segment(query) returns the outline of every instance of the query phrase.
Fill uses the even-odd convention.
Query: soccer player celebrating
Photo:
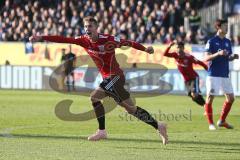
[[[198,60],[193,56],[189,54],[185,53],[184,48],[184,43],[182,42],[178,42],[177,45],[177,52],[169,53],[171,52],[169,52],[171,48],[176,42],[171,42],[165,51],[164,54],[164,56],[173,58],[176,60],[178,69],[181,73],[184,79],[186,87],[188,91],[188,96],[190,96],[194,102],[195,102],[201,106],[205,105],[205,101],[202,96],[199,87],[199,78],[198,74],[194,71],[193,66],[193,62],[194,64],[198,64],[200,65],[206,70],[208,69],[207,65],[203,63],[204,62]]]
[[[229,62],[240,57],[236,54],[232,54],[231,41],[225,37],[227,33],[227,20],[218,19],[215,23],[215,27],[217,31],[217,34],[207,42],[206,47],[206,55],[205,53],[206,61],[210,61],[209,65],[208,74],[206,81],[207,94],[205,108],[205,113],[208,120],[209,126],[209,130],[216,130],[213,120],[212,105],[215,94],[216,95],[224,94],[226,98],[222,108],[221,116],[217,123],[218,127],[224,127],[228,129],[233,129],[233,126],[226,122],[226,118],[229,112],[234,101],[234,97],[232,85],[229,76]]]
[[[98,140],[107,138],[107,133],[105,129],[105,113],[103,105],[101,100],[107,96],[112,97],[120,106],[124,107],[129,114],[133,115],[137,118],[155,128],[159,133],[162,139],[163,144],[167,144],[168,140],[167,132],[166,128],[166,124],[158,122],[145,110],[139,106],[135,106],[134,102],[131,100],[130,95],[124,88],[125,78],[123,72],[120,68],[115,56],[115,48],[119,48],[122,46],[128,46],[152,54],[154,51],[152,47],[148,47],[146,48],[142,45],[136,42],[122,39],[110,35],[98,33],[98,24],[96,20],[92,17],[85,17],[84,20],[84,28],[86,33],[87,34],[76,38],[68,38],[60,36],[34,36],[30,37],[30,41],[35,41],[44,40],[53,42],[77,44],[83,47],[95,63],[103,78],[103,80],[99,87],[91,93],[91,101],[98,121],[99,127],[96,133],[88,137],[88,141],[89,140],[97,141]]]

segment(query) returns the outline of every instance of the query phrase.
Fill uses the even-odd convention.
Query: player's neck
[[[226,38],[225,37],[225,34],[220,32],[217,32],[217,36],[218,36],[222,39]]]
[[[184,57],[185,56],[185,52],[183,51],[181,51],[181,54],[179,51],[179,57]]]
[[[90,37],[90,41],[93,42],[97,42],[98,40],[98,34],[99,33],[95,34]]]

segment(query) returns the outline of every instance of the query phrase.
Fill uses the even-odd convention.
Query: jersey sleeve
[[[146,47],[145,47],[141,44],[135,41],[130,40],[126,40],[122,39],[120,41],[120,47],[124,46],[128,46],[134,48],[138,50],[145,51],[146,49]]]
[[[212,42],[211,40],[208,40],[206,45],[205,48],[205,52],[213,54],[211,53],[213,53],[213,49]]]
[[[82,36],[74,38],[69,37],[68,39],[68,37],[58,36],[42,36],[42,39],[46,41],[54,42],[59,43],[67,43],[79,45],[85,48],[88,46],[88,43],[86,39]]]
[[[137,42],[130,40],[121,39],[119,36],[111,36],[110,35],[109,40],[114,43],[116,48],[121,48],[123,46],[130,47],[134,48],[138,50],[145,51],[146,47],[145,47],[141,44]]]

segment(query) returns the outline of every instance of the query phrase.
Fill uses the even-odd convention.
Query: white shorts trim
[[[217,77],[207,76],[206,81],[206,89],[207,93],[205,94],[210,95],[218,95],[229,94],[233,94],[233,89],[230,78],[221,77]]]

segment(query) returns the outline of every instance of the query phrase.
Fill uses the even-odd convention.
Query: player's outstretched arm
[[[38,36],[34,35],[30,37],[29,38],[30,43],[31,42],[35,42],[42,41],[42,36]]]
[[[163,55],[167,57],[174,57],[174,55],[173,54],[169,52],[172,46],[174,46],[176,42],[174,41],[172,42],[171,42],[164,52],[164,54]]]
[[[144,51],[150,54],[153,54],[154,52],[154,50],[152,46],[147,47],[147,48],[143,46],[143,45],[139,43],[134,41],[121,39],[120,42],[120,47],[123,46],[128,46],[138,50]]]
[[[52,35],[54,36],[50,35],[46,35],[36,36],[34,35],[30,37],[29,40],[32,41],[39,41],[43,40],[52,42],[61,43],[71,43],[76,44],[77,42],[75,38],[65,38],[67,37]]]
[[[60,36],[55,35],[47,36],[49,35],[44,35],[38,36],[34,35],[30,37],[29,40],[33,42],[37,41],[41,41],[43,40],[52,42],[61,43],[67,43],[80,45],[84,47],[86,46],[85,41],[80,38],[71,38]]]

